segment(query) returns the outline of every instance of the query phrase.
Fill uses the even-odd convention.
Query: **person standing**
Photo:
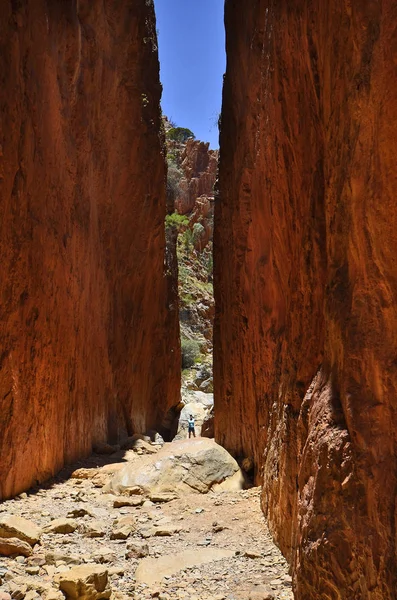
[[[190,414],[190,416],[188,420],[188,435],[189,439],[191,438],[191,434],[193,434],[193,437],[196,437],[195,432],[195,420],[193,416],[193,415]]]

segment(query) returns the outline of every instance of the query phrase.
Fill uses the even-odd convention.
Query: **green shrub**
[[[187,128],[178,127],[174,127],[170,129],[169,129],[166,135],[167,138],[181,143],[185,143],[189,138],[195,139],[195,135],[194,134],[191,130]]]
[[[182,369],[187,369],[191,367],[195,364],[196,359],[200,356],[200,349],[199,345],[197,341],[186,338],[181,338],[181,349],[182,365]]]
[[[189,220],[187,216],[174,212],[175,213],[169,214],[167,215],[165,220],[166,226],[167,227],[176,227],[179,231],[182,227],[186,227],[189,223]]]

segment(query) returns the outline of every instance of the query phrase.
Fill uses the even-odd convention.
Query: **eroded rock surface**
[[[397,249],[395,188],[397,144],[396,13],[394,1],[334,2],[252,0],[244,3],[226,1],[228,68],[225,81],[221,137],[219,201],[215,211],[215,294],[217,309],[215,321],[214,389],[216,401],[215,438],[233,453],[255,458],[258,483],[264,475],[263,506],[273,533],[293,567],[297,599],[394,599],[397,582],[395,514],[397,418],[396,410],[397,286],[395,259]]]
[[[0,349],[0,498],[9,497],[50,476],[66,463],[90,452],[93,444],[107,439],[114,442],[137,430],[144,431],[160,421],[164,411],[178,401],[180,361],[177,304],[173,289],[164,272],[165,166],[160,128],[160,90],[153,4],[144,0],[120,2],[81,1],[77,3],[31,0],[20,2],[0,1],[0,252],[1,258]]]

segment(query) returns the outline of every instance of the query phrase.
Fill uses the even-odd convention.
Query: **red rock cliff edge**
[[[32,0],[17,2],[0,0],[0,274],[0,498],[9,497],[54,474],[62,465],[90,452],[93,443],[103,440],[117,441],[125,434],[155,426],[169,406],[178,401],[180,364],[177,303],[171,296],[164,268],[165,166],[160,124],[158,63],[153,5],[148,1],[138,0],[123,2],[82,0],[75,2]]]
[[[235,453],[255,457],[258,480],[263,480],[263,506],[275,538],[292,565],[296,599],[393,599],[397,588],[396,542],[397,354],[397,206],[395,198],[397,186],[397,11],[393,0],[356,2],[308,0],[249,0],[244,3],[226,0],[226,22],[228,66],[225,82],[221,137],[219,197],[215,209],[215,296],[216,302],[214,374],[217,440]]]

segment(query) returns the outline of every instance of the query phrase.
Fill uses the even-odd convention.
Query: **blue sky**
[[[221,107],[222,81],[225,68],[225,49],[223,16],[224,0],[154,0],[159,38],[160,75],[163,86],[162,106],[163,112],[179,126],[191,129],[198,139],[210,142],[212,148],[218,148],[218,137],[217,120]]]

